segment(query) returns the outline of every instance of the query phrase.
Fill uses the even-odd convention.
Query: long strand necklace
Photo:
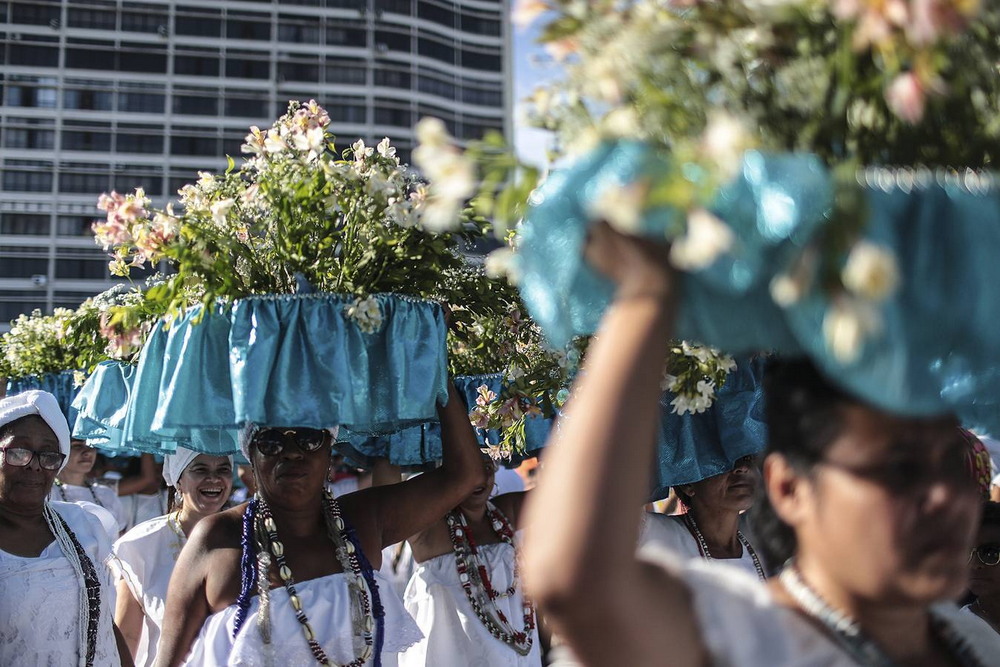
[[[691,513],[687,512],[684,516],[684,521],[686,525],[698,544],[700,552],[705,560],[713,560],[708,548],[707,542],[701,532]],[[767,580],[761,563],[753,547],[740,530],[737,530],[737,537],[744,550],[750,555],[759,579],[762,581]]]
[[[834,608],[803,580],[796,566],[790,562],[784,568],[779,576],[782,585],[803,611],[823,625],[839,646],[859,664],[874,667],[894,667],[895,663],[875,642],[865,635],[857,621],[842,611]],[[978,659],[969,644],[951,625],[931,611],[930,615],[931,629],[945,645],[952,656],[964,667],[986,667]]]
[[[103,504],[99,499],[94,489],[94,483],[86,481],[84,485],[90,492],[94,503],[104,508]],[[72,502],[68,500],[64,487],[65,485],[58,477],[55,481],[55,485],[59,491],[61,500],[65,502]]]
[[[78,611],[78,620],[80,639],[79,666],[84,667],[92,667],[95,659],[101,604],[101,585],[92,561],[64,519],[46,502],[42,512],[47,525],[55,537],[60,549],[69,562],[80,582],[80,595]]]
[[[463,513],[457,509],[447,514],[446,521],[450,532],[459,580],[472,607],[478,618],[492,635],[509,646],[521,656],[530,654],[533,640],[532,633],[535,626],[534,608],[527,596],[522,595],[523,630],[517,631],[496,604],[496,599],[514,596],[519,587],[519,565],[514,542],[514,532],[507,518],[491,503],[487,502],[486,515],[494,531],[501,541],[515,550],[515,559],[512,585],[502,592],[496,591],[492,586],[487,568],[479,556],[476,544]]]
[[[382,610],[373,576],[365,571],[366,559],[362,559],[341,515],[339,506],[329,493],[324,493],[325,518],[329,535],[343,570],[347,576],[352,605],[352,616],[355,634],[362,638],[364,645],[359,656],[342,667],[361,667],[376,653],[376,625],[380,636]],[[285,547],[278,538],[276,523],[265,500],[258,496],[252,503],[256,512],[253,522],[257,545],[257,580],[260,605],[258,620],[265,643],[270,644],[270,599],[268,581],[268,574],[272,561],[277,567],[279,576],[288,594],[289,602],[302,629],[316,663],[333,667],[341,666],[329,658],[317,639],[295,587],[294,578],[285,558]]]

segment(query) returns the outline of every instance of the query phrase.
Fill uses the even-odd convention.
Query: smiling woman
[[[180,506],[169,514],[143,522],[133,528],[114,544],[111,566],[118,576],[118,593],[115,617],[137,666],[153,665],[161,629],[169,582],[180,552],[193,528],[200,520],[221,510],[229,497],[232,484],[233,458],[202,454],[179,446],[176,453],[165,457],[163,475],[167,484],[175,489]]]
[[[0,664],[113,665],[120,661],[111,611],[114,590],[103,562],[110,552],[110,539],[98,518],[75,504],[47,500],[55,478],[70,450],[69,428],[54,396],[45,392],[33,390],[0,400],[0,599],[18,604],[0,604]],[[68,591],[79,593],[75,602],[66,596]]]

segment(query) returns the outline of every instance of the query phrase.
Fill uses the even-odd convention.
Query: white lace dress
[[[693,606],[705,645],[711,656],[711,664],[720,667],[858,667],[856,663],[834,641],[797,613],[775,601],[769,588],[752,575],[736,567],[697,559],[679,560],[677,555],[664,550],[646,549],[641,556],[682,578],[692,593]],[[933,605],[933,612],[951,626],[971,645],[982,665],[995,665],[1000,654],[1000,637],[951,603]]]
[[[521,656],[506,644],[492,636],[476,615],[459,581],[454,554],[448,553],[418,564],[404,595],[405,608],[412,614],[426,638],[400,656],[400,667],[538,667],[542,665],[537,629],[532,632],[532,647],[528,656]],[[513,581],[515,553],[510,545],[499,543],[476,547],[488,570],[493,589],[506,590]],[[522,595],[520,590],[511,597],[497,599],[496,604],[517,631],[523,627]]]
[[[268,648],[263,645],[258,627],[259,598],[254,595],[245,621],[237,636],[233,638],[237,609],[235,604],[207,618],[184,664],[194,667],[251,666],[306,667],[316,664],[284,588],[275,588],[270,591],[272,642]],[[363,642],[353,633],[352,612],[346,577],[342,572],[295,584],[302,605],[318,640],[331,660],[342,664],[352,662],[363,650]],[[390,584],[376,571],[375,576],[379,589],[388,591],[380,596],[385,613],[384,640],[380,663],[384,667],[395,667],[397,654],[421,639],[421,632],[396,595],[389,592]],[[372,659],[365,665],[374,665]]]
[[[168,584],[179,554],[186,540],[172,528],[167,516],[161,516],[139,524],[122,536],[113,546],[113,554],[108,563],[115,575],[123,580],[144,611],[143,626],[135,660],[136,667],[150,666],[154,664],[162,624]]]
[[[90,487],[66,484],[54,485],[49,500],[78,503],[82,502],[93,503],[105,509],[114,517],[117,527],[111,539],[116,539],[127,527],[129,518],[122,503],[113,489],[107,486],[96,484]]]
[[[0,665],[20,666],[71,667],[77,665],[81,649],[78,612],[80,581],[57,544],[54,540],[38,557],[30,558],[15,556],[0,550]],[[101,584],[101,608],[94,665],[119,665],[119,656],[113,632],[113,611],[115,603],[115,592],[110,573],[104,563],[110,553],[111,541],[99,519],[75,503],[51,502],[53,509],[62,516],[93,563]]]

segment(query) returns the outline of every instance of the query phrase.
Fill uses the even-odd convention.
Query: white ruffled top
[[[459,580],[454,555],[450,552],[418,564],[404,595],[405,608],[412,614],[425,638],[400,656],[400,667],[538,667],[542,665],[537,629],[532,632],[532,648],[527,656],[521,656],[508,645],[492,636],[475,613]],[[504,591],[513,583],[515,555],[512,546],[502,543],[477,546],[479,555],[488,571],[493,589]],[[515,630],[523,629],[522,591],[518,591],[510,598],[498,598],[495,602]]]
[[[255,666],[305,667],[317,664],[304,635],[302,626],[296,618],[284,587],[270,590],[272,644],[264,647],[258,627],[259,596],[253,596],[246,619],[237,636],[233,638],[237,609],[235,604],[207,618],[184,664],[198,667]],[[363,651],[363,640],[354,634],[352,619],[352,607],[345,573],[337,573],[304,582],[296,582],[295,588],[317,639],[330,659],[341,664],[352,662]],[[421,632],[396,595],[392,594],[389,582],[376,571],[375,576],[385,614],[382,665],[388,667],[396,666],[396,655],[421,639]],[[370,659],[365,665],[374,664]]]

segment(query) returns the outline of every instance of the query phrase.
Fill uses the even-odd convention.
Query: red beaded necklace
[[[471,605],[477,616],[493,637],[505,643],[520,655],[524,656],[531,652],[535,619],[533,606],[527,596],[522,596],[524,630],[520,631],[515,630],[506,616],[497,606],[495,600],[513,596],[517,591],[519,584],[519,566],[516,554],[512,584],[503,592],[496,591],[492,585],[488,570],[479,555],[476,543],[463,513],[458,508],[447,515],[446,520],[451,537],[460,582]],[[502,542],[517,550],[514,541],[514,532],[507,518],[494,506],[487,502],[486,515],[493,529]]]

